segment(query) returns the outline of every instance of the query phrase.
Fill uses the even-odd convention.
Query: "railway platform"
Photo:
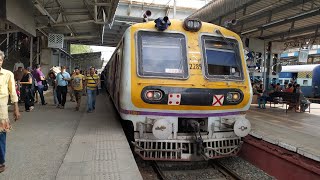
[[[82,103],[82,107],[79,112],[74,111],[75,103],[67,101],[65,109],[57,109],[50,100],[47,106],[36,105],[34,111],[30,112],[21,112],[22,117],[20,121],[13,123],[14,130],[7,135],[7,147],[6,164],[7,168],[4,172],[0,174],[0,179],[8,180],[31,179],[47,180],[54,179],[62,180],[77,179],[99,179],[118,180],[135,179],[140,180],[142,178],[118,118],[109,99],[104,94],[97,97],[96,113],[86,113],[85,108],[86,99],[83,96]],[[22,103],[19,109],[23,110]]]
[[[252,105],[246,116],[250,121],[252,125],[252,130],[250,135],[256,138],[261,139],[267,142],[286,149],[290,151],[295,152],[305,157],[309,158],[318,162],[320,162],[320,104],[312,103],[311,106],[311,113],[306,112],[302,113],[290,111],[286,114],[284,108],[280,105],[277,104],[275,108],[268,105],[267,104],[266,109],[259,109],[256,105]]]

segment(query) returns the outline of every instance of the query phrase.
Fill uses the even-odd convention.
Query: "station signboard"
[[[308,58],[309,50],[303,49],[301,51],[300,49],[298,60],[300,61],[298,62],[307,63]]]

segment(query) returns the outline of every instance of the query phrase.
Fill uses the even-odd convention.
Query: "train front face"
[[[133,123],[135,131],[135,150],[144,160],[193,161],[207,159],[211,159],[234,155],[239,151],[241,144],[241,138],[247,135],[251,128],[250,122],[244,116],[251,103],[251,89],[244,59],[242,43],[238,35],[222,27],[194,20],[178,21],[173,20],[166,30],[156,28],[154,22],[135,25],[131,27],[131,39],[135,39],[131,44],[131,99],[132,107],[127,116]]]

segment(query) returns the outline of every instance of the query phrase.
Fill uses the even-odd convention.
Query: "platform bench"
[[[295,112],[297,112],[296,109],[297,105],[298,107],[300,103],[300,93],[296,93],[282,92],[276,92],[269,94],[270,98],[270,106],[271,108],[271,103],[277,104],[275,103],[281,103],[286,104],[286,114],[288,110],[288,107],[293,106],[291,107],[295,108]],[[278,98],[280,99],[277,99]],[[310,109],[309,110],[310,112]]]

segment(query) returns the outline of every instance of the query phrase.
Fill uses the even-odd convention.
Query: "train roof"
[[[312,64],[308,65],[294,65],[282,66],[282,71],[280,72],[308,72],[313,71],[316,67],[320,66],[319,64]]]

